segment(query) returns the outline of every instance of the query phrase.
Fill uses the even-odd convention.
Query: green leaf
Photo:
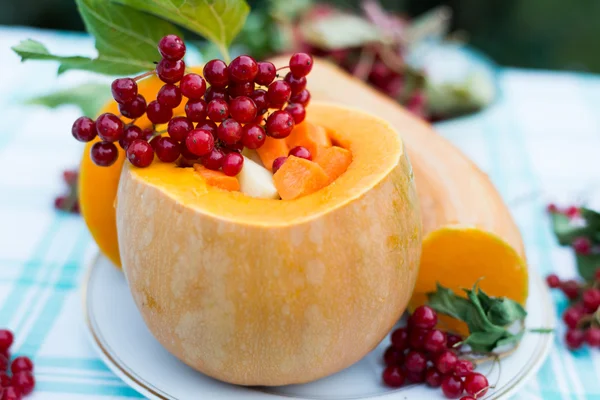
[[[473,351],[478,352],[490,352],[494,350],[494,348],[498,346],[498,342],[504,339],[511,334],[503,330],[496,332],[475,332],[471,334],[464,340],[463,344],[467,344],[471,347]]]
[[[589,232],[588,226],[580,226],[574,225],[569,217],[561,213],[552,213],[551,216],[552,227],[555,235],[558,241],[562,245],[570,245],[576,237],[583,236],[587,236]]]
[[[37,97],[28,100],[27,104],[41,105],[53,108],[68,104],[76,105],[81,109],[84,115],[89,117],[94,118],[102,107],[111,97],[110,85],[101,83],[88,83],[78,86]]]
[[[41,60],[54,60],[60,62],[59,73],[74,69],[83,70],[110,75],[130,75],[140,72],[154,69],[154,64],[160,57],[156,47],[159,40],[164,36],[171,33],[179,34],[178,30],[171,24],[161,19],[127,7],[104,0],[75,0],[85,24],[87,31],[95,37],[95,44],[98,54],[97,58],[52,55],[41,43],[31,40],[23,41],[12,49],[20,55],[23,61],[30,59]]]
[[[476,292],[476,287],[471,290],[464,289],[469,300],[474,305],[475,312],[469,313],[468,317],[464,320],[467,324],[471,333],[479,332],[483,332],[495,334],[506,331],[503,327],[494,325],[488,318],[480,302]]]
[[[515,334],[508,334],[505,338],[501,339],[496,342],[496,347],[500,347],[508,345],[516,345],[522,338],[525,332],[526,331],[522,330]]]
[[[241,29],[249,12],[249,7],[244,0],[114,0],[120,3],[142,11],[147,12],[168,20],[176,24],[184,27],[206,38],[216,44],[221,50],[224,56],[228,55],[227,48]]]
[[[436,291],[427,294],[428,298],[428,304],[436,311],[460,320],[465,321],[468,317],[468,315],[474,312],[474,307],[467,299],[457,296],[452,290],[441,286],[438,282]]]
[[[595,253],[587,255],[576,254],[576,258],[577,268],[580,275],[582,277],[587,281],[592,282],[594,281],[596,271],[600,268],[600,254]]]
[[[495,300],[487,311],[487,315],[489,319],[494,325],[503,326],[508,326],[517,321],[524,319],[527,315],[527,313],[521,305],[507,298],[500,298]]]

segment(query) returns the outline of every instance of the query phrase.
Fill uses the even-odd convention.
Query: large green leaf
[[[62,90],[45,95],[33,98],[28,100],[27,104],[43,105],[51,108],[55,108],[67,104],[77,105],[82,111],[84,115],[93,118],[97,115],[102,106],[111,98],[110,86],[104,83],[88,83]]]
[[[114,0],[120,3],[161,17],[201,35],[216,44],[221,50],[224,56],[228,54],[227,47],[242,28],[249,12],[249,7],[244,0]]]
[[[153,62],[160,58],[157,48],[158,41],[167,34],[180,32],[172,24],[159,18],[125,6],[112,3],[106,0],[75,0],[88,32],[94,36],[98,54],[97,58],[73,56],[60,56],[51,54],[41,43],[31,40],[24,41],[12,48],[24,61],[28,59],[43,60],[55,60],[60,62],[59,73],[74,69],[84,70],[111,75],[129,75],[154,68]]]

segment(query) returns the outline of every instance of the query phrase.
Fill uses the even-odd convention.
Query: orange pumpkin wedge
[[[299,146],[302,146],[308,149],[314,159],[318,156],[321,150],[332,146],[331,141],[326,131],[323,127],[315,125],[307,121],[305,121],[294,127],[290,135],[285,140],[289,149]]]
[[[261,160],[264,167],[271,171],[272,171],[273,162],[276,158],[288,155],[290,149],[285,140],[281,139],[276,139],[271,137],[267,137],[264,143],[261,147],[256,150]]]
[[[209,185],[192,169],[158,162],[142,170],[125,163],[118,190],[117,227],[123,269],[137,306],[150,330],[163,346],[191,367],[219,380],[244,385],[280,385],[307,382],[332,374],[353,364],[374,348],[390,330],[408,304],[417,275],[421,248],[421,218],[410,166],[397,132],[385,121],[363,112],[334,105],[313,103],[308,118],[309,122],[329,128],[348,138],[354,161],[334,185],[328,185],[313,193],[291,200],[253,198],[238,192],[228,192]],[[307,162],[319,169],[316,163],[292,157],[289,164]],[[325,183],[328,177],[321,171]]]
[[[329,183],[337,179],[340,175],[344,173],[352,161],[352,156],[351,152],[343,148],[336,146],[322,149],[319,153],[315,160],[323,169],[328,176],[329,180]]]
[[[200,164],[194,164],[194,170],[205,180],[208,185],[220,188],[221,189],[229,191],[240,191],[240,185],[237,177],[233,176],[228,176],[223,173],[224,172],[211,170],[205,167]]]
[[[329,182],[329,177],[320,165],[314,162],[301,158],[290,156],[281,167],[273,176],[275,186],[280,196],[284,200],[292,200],[312,193],[326,186]]]

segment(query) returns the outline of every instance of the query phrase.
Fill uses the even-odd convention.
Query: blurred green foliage
[[[446,4],[454,10],[453,28],[468,33],[469,42],[486,53],[500,64],[536,68],[565,69],[600,72],[600,23],[600,0],[454,0],[381,0],[382,4],[388,9],[415,15],[419,14],[439,4]],[[53,29],[82,30],[83,26],[79,17],[73,0],[0,0],[0,24],[33,26]],[[350,9],[358,10],[359,0],[334,0],[328,1]],[[270,0],[249,0],[253,9],[266,7]],[[245,38],[253,42],[262,38]],[[260,25],[266,21],[252,20]],[[283,0],[291,3],[297,0]]]

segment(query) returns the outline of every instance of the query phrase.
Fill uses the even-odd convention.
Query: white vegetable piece
[[[241,192],[249,196],[257,198],[274,199],[279,199],[279,195],[274,185],[272,173],[262,166],[248,158],[244,156],[244,164],[241,172],[237,177],[239,181]]]

